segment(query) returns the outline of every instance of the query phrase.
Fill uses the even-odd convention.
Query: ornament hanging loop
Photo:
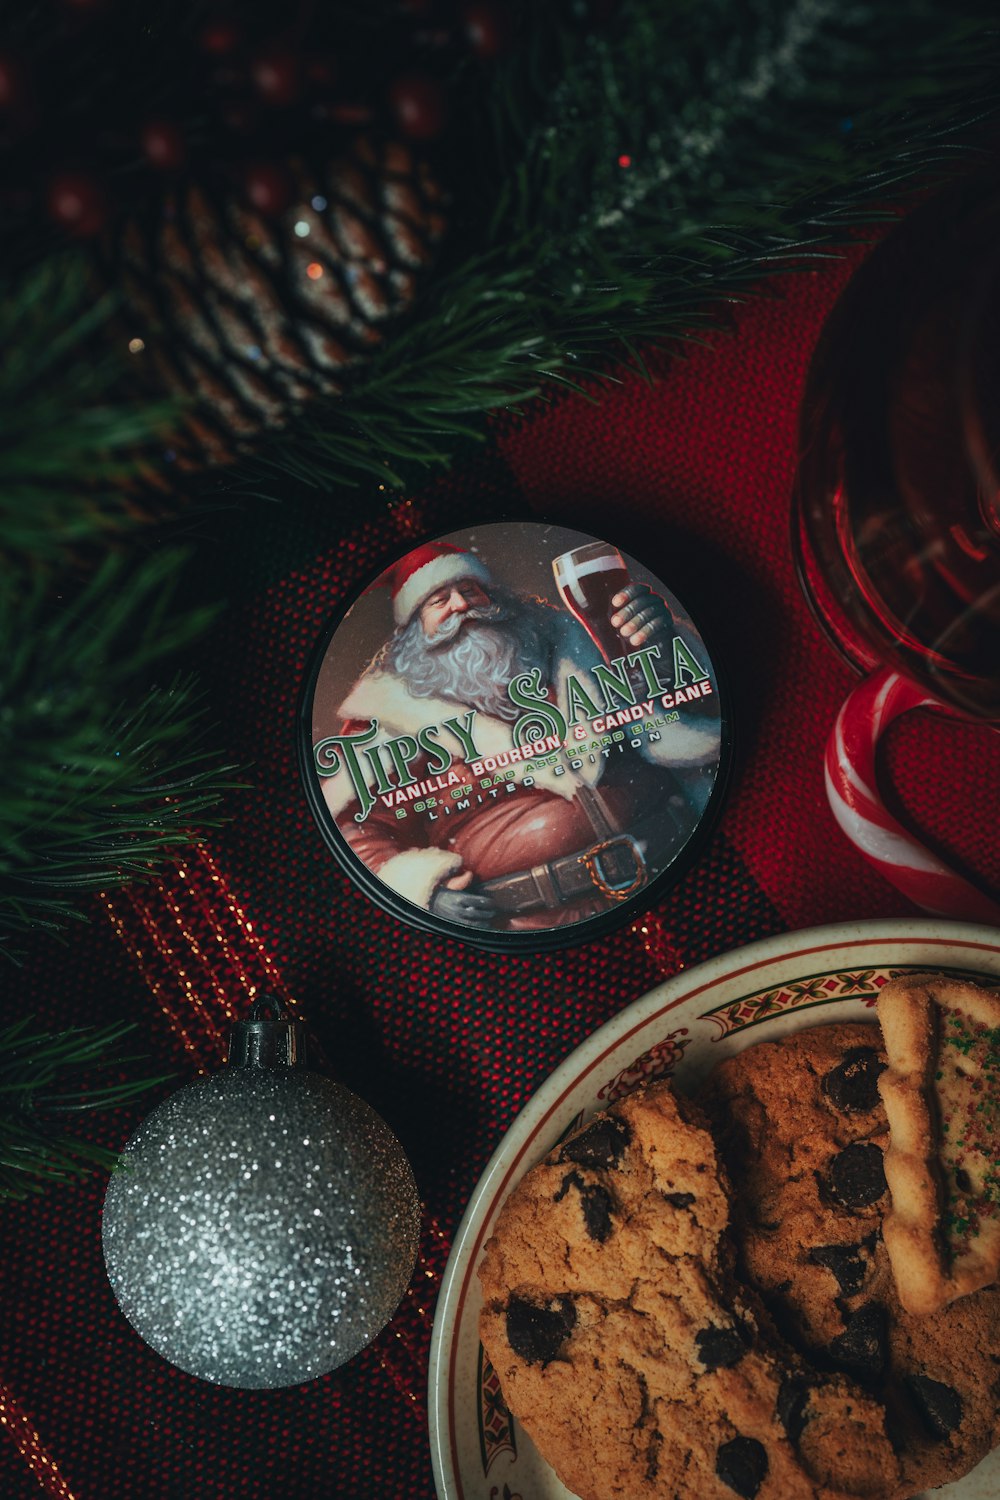
[[[231,1033],[228,1060],[229,1066],[247,1068],[278,1069],[304,1064],[305,1059],[305,1035],[303,1026],[293,1019],[274,996],[264,995],[252,1005],[247,1019],[236,1023]]]

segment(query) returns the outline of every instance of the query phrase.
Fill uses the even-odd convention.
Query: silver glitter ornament
[[[388,1323],[410,1281],[416,1257],[421,1212],[413,1174],[398,1141],[378,1114],[348,1089],[301,1065],[302,1029],[265,999],[233,1031],[228,1068],[190,1083],[162,1103],[130,1138],[106,1192],[102,1227],[105,1262],[113,1291],[126,1318],[149,1345],[178,1368],[207,1381],[238,1388],[273,1389],[305,1382],[333,1370],[358,1353]]]

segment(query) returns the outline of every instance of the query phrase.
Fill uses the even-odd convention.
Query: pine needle
[[[149,873],[152,864],[194,840],[213,823],[224,792],[234,786],[231,766],[219,765],[207,745],[204,707],[195,678],[172,665],[173,656],[202,637],[216,611],[173,608],[173,593],[186,554],[167,548],[136,564],[115,553],[103,560],[83,586],[54,602],[43,580],[0,576],[0,944],[33,929],[57,930],[72,912],[74,892],[92,891]]]
[[[120,1107],[167,1080],[168,1074],[108,1082],[97,1082],[88,1070],[121,1071],[141,1059],[134,1054],[117,1052],[118,1045],[137,1028],[129,1022],[101,1027],[76,1027],[57,1032],[39,1030],[31,1017],[25,1017],[0,1030],[0,1198],[21,1201],[54,1185],[78,1181],[95,1170],[114,1170],[118,1155],[82,1137],[69,1134],[60,1120],[66,1115]]]

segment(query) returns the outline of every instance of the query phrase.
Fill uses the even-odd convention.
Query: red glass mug
[[[1000,223],[1000,177],[971,173],[928,200],[893,229],[856,273],[827,323],[812,360],[801,409],[799,458],[793,516],[793,552],[806,599],[829,639],[855,668],[870,674],[844,705],[826,750],[827,793],[839,825],[864,855],[921,907],[936,914],[1000,923],[1000,905],[947,867],[888,813],[878,792],[875,763],[879,739],[895,716],[919,706],[1000,725]]]

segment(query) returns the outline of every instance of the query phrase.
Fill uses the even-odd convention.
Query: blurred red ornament
[[[425,74],[411,73],[398,78],[389,89],[389,101],[398,125],[409,138],[424,140],[433,139],[442,132],[447,118],[447,100],[444,88],[437,80]]]
[[[204,52],[217,56],[223,56],[235,51],[242,41],[242,30],[233,20],[218,18],[204,25],[199,37],[199,45]]]
[[[66,231],[80,237],[91,237],[99,233],[106,223],[108,205],[106,189],[94,175],[83,173],[63,173],[51,180],[47,195],[47,206],[50,217]]]
[[[140,139],[143,152],[150,165],[160,171],[176,171],[184,164],[187,154],[186,142],[182,131],[174,121],[163,119],[149,120],[141,129]]]
[[[245,194],[252,207],[265,217],[277,217],[289,206],[292,196],[292,182],[288,173],[278,166],[270,163],[256,163],[245,170],[243,183]]]
[[[513,40],[513,29],[509,8],[502,4],[491,3],[487,0],[479,0],[479,3],[469,3],[462,6],[460,13],[463,32],[473,52],[483,60],[495,58],[509,51]]]
[[[296,52],[286,48],[272,48],[257,55],[251,64],[250,73],[256,91],[268,105],[280,108],[289,106],[298,98],[301,86],[302,60]]]

